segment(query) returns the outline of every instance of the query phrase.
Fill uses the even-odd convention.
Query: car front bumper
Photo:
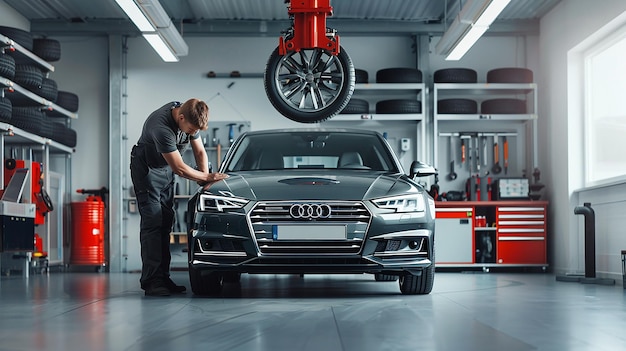
[[[378,273],[401,275],[406,272],[417,274],[433,264],[434,220],[425,213],[407,214],[384,213],[368,203],[340,202],[335,203],[339,210],[350,214],[334,221],[311,221],[285,222],[277,213],[274,217],[258,215],[260,207],[267,214],[269,208],[276,210],[283,202],[267,204],[256,204],[253,209],[239,213],[197,213],[194,228],[189,234],[190,264],[193,269],[250,273]],[[343,227],[345,235],[340,238],[334,238],[332,232]],[[289,239],[281,239],[281,228],[290,233]]]

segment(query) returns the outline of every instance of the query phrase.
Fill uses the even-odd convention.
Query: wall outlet
[[[404,151],[408,151],[411,149],[411,145],[410,140],[409,138],[402,138],[401,141],[401,150]]]

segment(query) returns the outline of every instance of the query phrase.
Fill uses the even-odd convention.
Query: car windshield
[[[283,131],[274,133],[247,134],[237,145],[224,170],[228,171],[279,170],[284,169],[338,169],[369,170],[391,172],[399,172],[388,145],[378,135],[354,132],[310,131]]]

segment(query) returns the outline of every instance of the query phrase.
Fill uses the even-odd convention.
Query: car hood
[[[229,173],[229,178],[211,185],[208,190],[212,193],[229,192],[235,196],[252,200],[362,200],[416,192],[422,190],[404,174],[392,174],[379,172],[345,171],[333,172],[332,174],[321,172],[309,172],[305,173],[295,170],[293,171],[262,171]]]

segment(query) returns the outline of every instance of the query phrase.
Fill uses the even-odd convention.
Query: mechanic
[[[174,222],[174,174],[187,179],[195,181],[202,186],[208,186],[217,181],[227,178],[226,174],[209,172],[208,158],[199,131],[208,129],[208,105],[202,100],[192,98],[182,104],[176,101],[167,103],[150,114],[144,123],[141,134],[136,145],[132,147],[130,165],[131,175],[140,215],[140,236],[142,267],[140,282],[146,296],[168,296],[174,293],[185,293],[186,287],[173,282],[169,275],[171,257],[170,250],[170,235]],[[187,165],[182,158],[182,153],[189,143],[195,159],[196,168]]]

